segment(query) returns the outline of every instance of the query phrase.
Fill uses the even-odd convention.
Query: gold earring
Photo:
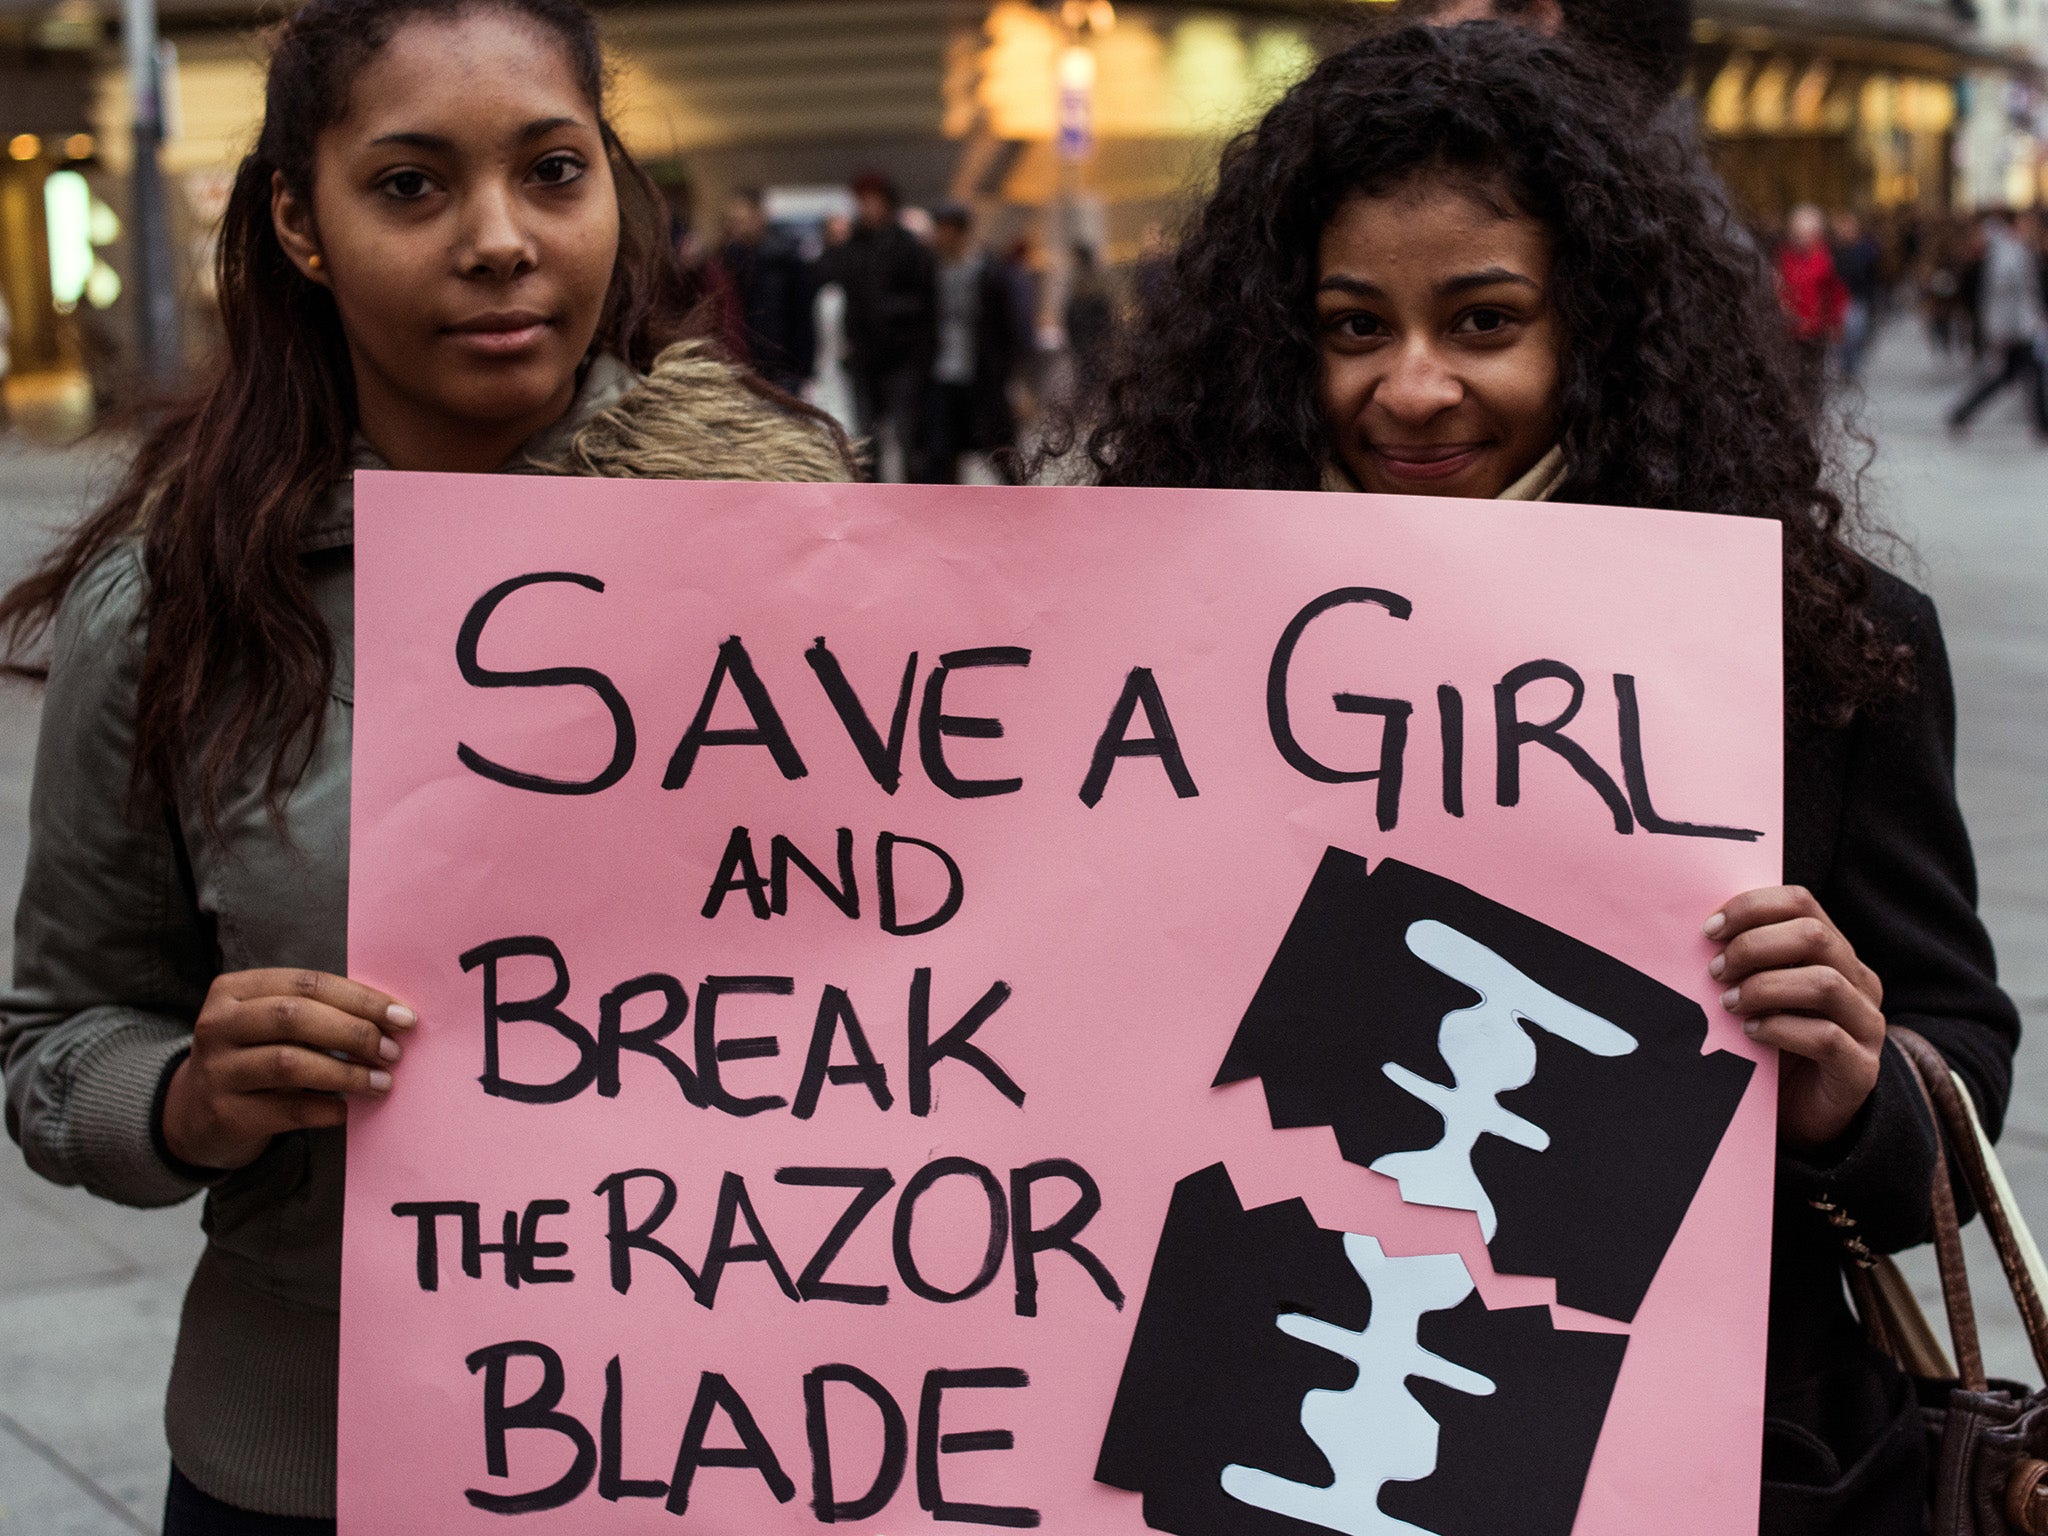
[[[322,270],[324,263],[321,255],[314,253],[307,258],[307,263],[310,270],[316,272]]]

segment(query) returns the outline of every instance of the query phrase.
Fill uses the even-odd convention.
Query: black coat
[[[824,253],[817,272],[821,283],[840,282],[846,296],[845,329],[849,351],[848,368],[855,376],[880,376],[906,369],[929,370],[936,339],[936,265],[931,251],[906,228],[893,224],[877,227],[857,226],[845,243]]]
[[[1990,940],[1977,915],[1974,863],[1954,788],[1954,690],[1933,602],[1901,580],[1878,571],[1872,598],[1875,613],[1915,651],[1916,687],[1834,730],[1787,721],[1785,880],[1807,887],[1883,983],[1886,1019],[1926,1035],[1968,1085],[1990,1135],[1997,1136],[2008,1099],[2020,1021],[1997,983]],[[1847,1133],[1833,1146],[1806,1153],[1783,1149],[1778,1160],[1771,1281],[1762,1532],[1769,1536],[1919,1536],[1928,1470],[1911,1393],[1899,1374],[1870,1350],[1846,1303],[1841,1272],[1844,1239],[1858,1239],[1874,1252],[1891,1253],[1928,1241],[1935,1130],[1897,1048],[1887,1047],[1877,1088]],[[1833,1226],[1814,1202],[1837,1206],[1854,1225]]]
[[[719,256],[736,289],[752,363],[763,376],[783,388],[795,390],[812,374],[815,364],[816,341],[813,314],[815,287],[810,268],[793,241],[779,231],[771,230],[755,245],[728,241]]]
[[[1009,282],[1002,268],[992,260],[984,261],[978,279],[974,345],[975,351],[968,447],[979,452],[993,452],[1015,446],[1016,422],[1009,389],[1030,339],[1021,329]]]

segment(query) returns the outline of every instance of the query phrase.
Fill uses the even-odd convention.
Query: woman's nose
[[[469,200],[465,232],[467,249],[462,253],[463,269],[500,278],[514,277],[534,266],[536,258],[534,244],[518,216],[515,198],[506,189],[492,188],[477,191]]]
[[[1404,423],[1417,425],[1462,402],[1465,392],[1461,381],[1427,342],[1416,342],[1401,348],[1374,394],[1374,404]]]

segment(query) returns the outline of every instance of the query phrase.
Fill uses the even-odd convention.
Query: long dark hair
[[[189,783],[210,820],[235,773],[267,752],[266,796],[275,809],[317,737],[334,663],[333,640],[313,604],[300,556],[302,534],[330,484],[345,471],[356,423],[352,370],[334,299],[287,260],[271,222],[273,176],[310,204],[316,138],[344,114],[351,80],[404,22],[491,8],[530,20],[559,42],[593,108],[618,190],[620,247],[593,345],[645,370],[664,346],[697,330],[692,291],[668,236],[663,200],[602,115],[604,65],[592,18],[577,0],[308,0],[274,35],[260,141],[239,167],[220,231],[217,284],[225,345],[205,382],[156,421],[116,493],[0,601],[0,631],[9,670],[33,675],[40,669],[24,657],[47,631],[66,593],[110,548],[139,533],[147,581],[147,636],[138,683],[134,745],[137,782],[165,792]]]
[[[1317,489],[1330,443],[1318,396],[1319,360],[1313,296],[1319,236],[1346,197],[1388,190],[1418,175],[1445,176],[1512,203],[1547,227],[1554,245],[1553,297],[1565,336],[1560,407],[1568,477],[1559,499],[1773,518],[1784,526],[1786,633],[1791,704],[1802,716],[1833,721],[1905,684],[1910,659],[1864,604],[1870,572],[1852,544],[1864,526],[1852,490],[1831,473],[1819,405],[1808,394],[1763,264],[1731,228],[1694,147],[1617,98],[1617,78],[1582,54],[1513,26],[1473,24],[1444,29],[1411,27],[1373,37],[1327,59],[1225,153],[1214,194],[1192,219],[1167,280],[1148,289],[1085,445],[1100,484]]]

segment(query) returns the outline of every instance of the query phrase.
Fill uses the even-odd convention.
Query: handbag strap
[[[1994,1156],[1982,1138],[1973,1109],[1940,1053],[1923,1037],[1908,1028],[1894,1026],[1888,1036],[1899,1043],[1930,1106],[1937,1129],[1937,1158],[1944,1163],[1938,1143],[1945,1140],[1954,1147],[1959,1170],[1983,1218],[2023,1323],[2037,1365],[2048,1380],[2048,1315],[2027,1256],[2030,1240],[2024,1240],[1999,1190],[2004,1179],[1992,1177]],[[1953,1198],[1944,1175],[1938,1168],[1934,1190],[1938,1246],[1940,1241],[1941,1207],[1947,1204],[1950,1224],[1954,1222]],[[1950,1298],[1949,1271],[1945,1256],[1942,1263],[1944,1298],[1949,1305],[1952,1332],[1956,1310]],[[1967,1275],[1961,1266],[1958,1240],[1956,1275],[1964,1290],[1964,1304],[1968,1308]],[[1971,1349],[1976,1345],[1974,1321],[1971,1317]],[[1958,1341],[1959,1366],[1963,1347]]]
[[[1887,1038],[1898,1043],[1908,1062],[1935,1129],[1934,1162],[1930,1194],[1938,1271],[1959,1380],[1968,1391],[1983,1392],[1988,1386],[1944,1142],[1943,1119],[1928,1080],[1927,1054],[1933,1056],[1940,1076],[1946,1079],[1946,1064],[1925,1040],[1905,1028],[1892,1028]]]

